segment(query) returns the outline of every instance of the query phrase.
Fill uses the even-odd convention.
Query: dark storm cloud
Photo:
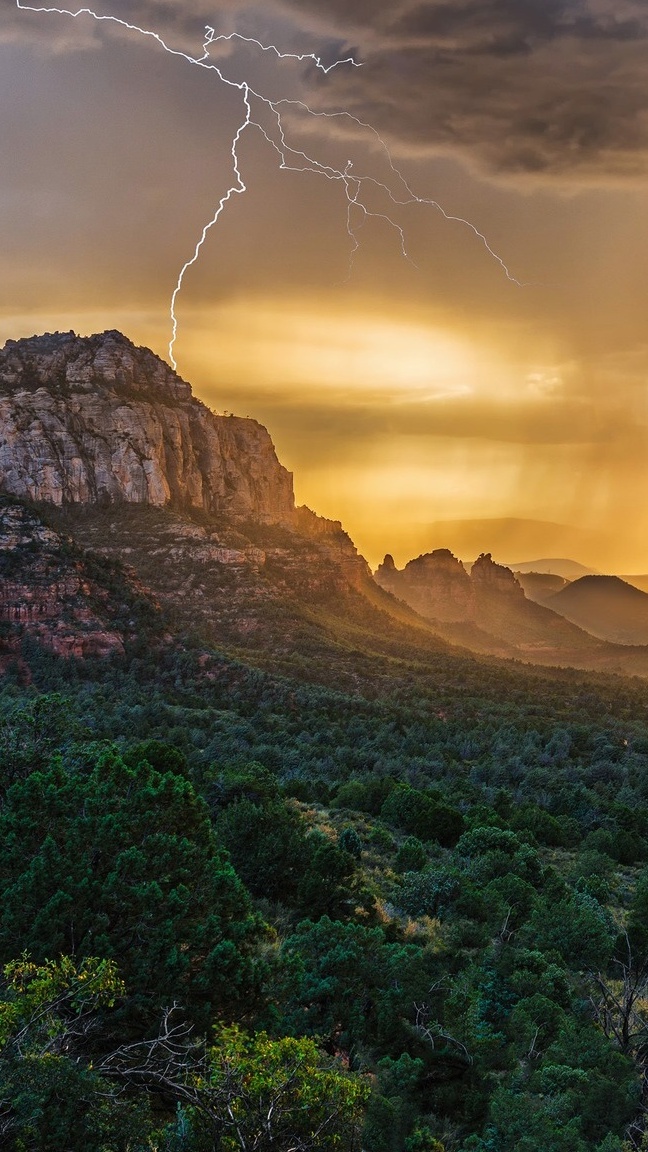
[[[575,3],[570,0],[467,0],[463,3],[419,4],[402,14],[392,23],[391,32],[397,36],[411,36],[461,45],[464,51],[496,56],[519,52],[528,54],[539,44],[567,37],[577,40],[600,40],[623,41],[639,39],[644,35],[644,22],[637,16],[590,11],[585,3]]]
[[[643,0],[490,0],[429,1],[421,4],[330,4],[327,10],[337,35],[358,36],[365,66],[359,73],[336,72],[320,86],[329,107],[340,106],[373,123],[395,143],[416,151],[459,150],[495,171],[585,177],[625,177],[644,173],[648,166],[648,10]],[[322,6],[299,2],[300,18]]]
[[[522,44],[536,37],[551,40],[564,35],[580,38],[624,40],[644,35],[646,13],[644,0],[511,0],[402,0],[398,3],[382,0],[330,0],[326,7],[326,21],[334,24],[339,32],[351,29],[377,33],[394,38],[410,35],[451,38],[463,46],[477,38],[494,47],[517,37]],[[323,20],[321,0],[277,0],[278,5],[302,17],[306,13]]]
[[[194,34],[209,15],[217,26],[250,34],[289,12],[295,25],[278,24],[287,50],[313,48],[329,59],[353,49],[365,66],[361,70],[339,69],[325,78],[307,72],[306,83],[315,82],[323,108],[348,110],[389,136],[391,145],[416,152],[457,151],[495,172],[555,176],[574,179],[637,176],[648,169],[648,6],[644,0],[385,0],[293,0],[279,0],[261,7],[234,0],[211,8],[200,0],[187,19],[185,6],[172,0],[144,0],[134,5],[122,0],[122,6],[143,13],[149,22],[184,35]]]
[[[396,149],[413,153],[456,152],[496,173],[563,177],[572,180],[633,177],[648,170],[648,6],[645,0],[366,0],[270,0],[262,5],[238,0],[195,0],[190,7],[180,0],[100,0],[95,9],[157,32],[175,47],[199,55],[206,23],[221,31],[275,39],[287,51],[317,51],[327,60],[353,49],[365,66],[361,69],[339,69],[327,76],[304,69],[304,83],[323,110],[344,109],[373,124]],[[57,49],[99,45],[103,32],[120,34],[116,26],[20,12],[9,3],[0,16],[0,39],[34,38]]]
[[[224,20],[237,6],[220,0],[215,6],[207,0],[192,0],[191,13],[177,0],[77,0],[58,0],[61,9],[74,13],[81,7],[90,9],[99,16],[108,16],[156,32],[163,37],[178,37],[183,42],[174,46],[199,50],[206,23],[214,23],[214,9]],[[93,44],[99,47],[101,33],[111,34],[118,31],[118,23],[107,20],[93,21],[90,16],[82,15],[74,19],[69,15],[52,12],[37,12],[18,8],[12,0],[5,0],[0,16],[0,42],[34,43],[58,53],[64,50],[77,50]]]

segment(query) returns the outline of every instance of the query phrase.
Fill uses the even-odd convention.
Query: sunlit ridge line
[[[219,200],[218,208],[203,229],[192,256],[182,267],[171,300],[170,310],[172,334],[169,346],[169,359],[175,369],[174,348],[178,333],[176,306],[186,273],[197,261],[208,234],[233,196],[243,194],[247,189],[240,172],[237,146],[245,129],[251,125],[258,128],[280,157],[282,170],[298,172],[309,171],[343,183],[347,202],[347,232],[352,243],[349,270],[351,276],[354,257],[360,245],[355,232],[370,218],[383,220],[399,233],[402,255],[412,263],[407,249],[404,228],[385,213],[373,212],[360,200],[361,183],[370,182],[386,193],[393,204],[402,207],[414,203],[434,207],[449,222],[457,222],[469,228],[504,272],[508,280],[519,286],[524,286],[511,273],[501,257],[493,250],[484,234],[468,220],[446,212],[437,201],[417,196],[395,164],[387,144],[373,126],[347,111],[325,112],[317,111],[301,100],[286,98],[274,101],[252,88],[249,82],[229,79],[216,64],[209,60],[209,47],[219,41],[238,40],[255,45],[263,51],[272,51],[281,59],[309,60],[326,73],[339,64],[350,63],[357,67],[362,66],[350,57],[326,68],[315,54],[282,53],[275,45],[266,46],[261,41],[235,33],[216,36],[214,28],[207,24],[202,57],[195,57],[181,50],[170,47],[159,33],[139,26],[111,14],[101,14],[84,7],[75,11],[63,8],[27,5],[16,0],[17,9],[38,13],[66,15],[73,17],[88,15],[98,22],[114,23],[128,30],[155,40],[167,53],[214,72],[224,84],[241,92],[245,108],[245,115],[234,136],[231,150],[236,181]],[[391,170],[407,192],[408,200],[399,200],[387,185],[373,177],[351,175],[352,160],[343,171],[322,163],[288,144],[280,111],[281,106],[299,108],[311,117],[328,119],[345,118],[373,134],[385,155]],[[258,122],[252,120],[251,95],[269,108],[276,119],[280,145],[275,142]],[[302,157],[310,167],[305,169],[289,164],[286,159],[288,153]],[[362,224],[354,226],[350,217],[355,206],[364,214]]]

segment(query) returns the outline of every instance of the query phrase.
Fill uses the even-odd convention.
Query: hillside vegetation
[[[512,573],[483,554],[468,574],[447,552],[408,565],[416,603],[402,600],[392,560],[380,588],[340,524],[295,506],[291,475],[278,462],[269,433],[254,421],[210,413],[169,366],[115,331],[85,338],[66,332],[7,343],[0,355],[0,1144],[11,1152],[623,1152],[648,1148],[648,686],[648,651],[598,641],[526,597]]]
[[[140,614],[137,629],[124,630],[124,654],[64,661],[26,630],[5,677],[1,705],[0,959],[5,966],[0,1016],[2,1143],[12,1149],[348,1149],[401,1152],[613,1152],[643,1144],[646,1085],[648,942],[648,691],[641,681],[506,665],[442,647],[425,653],[395,634],[379,642],[359,615],[325,636],[319,604],[319,650],[312,639],[268,668],[176,629],[161,611]],[[112,568],[111,597],[127,604],[129,580]]]

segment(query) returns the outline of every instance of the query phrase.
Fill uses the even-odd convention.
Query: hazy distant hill
[[[490,552],[497,558],[571,557],[586,557],[604,554],[607,541],[602,533],[585,529],[575,524],[562,524],[534,519],[514,518],[443,519],[432,522],[409,521],[405,516],[399,529],[398,542],[400,554],[416,555],[422,550],[428,553],[441,548],[449,548],[455,555],[472,559],[483,553]],[[382,536],[378,527],[374,531],[373,546],[382,546]]]
[[[537,662],[641,673],[647,654],[645,646],[631,651],[626,647],[603,643],[599,636],[553,609],[554,595],[543,605],[527,597],[520,582],[508,568],[493,562],[489,554],[481,555],[469,571],[446,549],[440,549],[410,561],[403,570],[397,569],[390,554],[374,573],[377,583],[431,621],[438,634],[475,651]]]
[[[546,600],[546,605],[573,623],[604,640],[627,645],[648,644],[648,595],[616,576],[588,575],[569,584]]]
[[[524,590],[526,597],[537,603],[543,603],[551,596],[560,591],[568,585],[569,581],[562,576],[549,573],[515,571],[515,575]]]
[[[512,570],[518,573],[529,573],[552,574],[560,576],[568,580],[576,580],[583,576],[600,574],[595,570],[568,558],[545,558],[541,559],[507,564]]]
[[[138,640],[137,610],[157,622],[166,613],[169,639],[190,633],[195,643],[210,643],[278,670],[336,677],[337,684],[357,685],[357,653],[430,661],[450,659],[449,641],[477,652],[531,662],[648,675],[648,648],[607,644],[545,606],[528,599],[512,572],[482,553],[469,572],[446,548],[418,558],[399,573],[390,557],[382,564],[377,583],[341,525],[294,505],[292,477],[279,463],[268,432],[254,421],[216,415],[192,397],[190,387],[156,356],[113,331],[86,338],[67,333],[9,342],[0,352],[0,494],[0,597],[0,669],[24,658],[23,676],[30,675],[33,647],[95,658],[106,651],[115,654]],[[126,563],[126,578],[112,576]],[[94,554],[92,571],[83,557]]]
[[[621,574],[620,579],[644,592],[648,593],[648,574],[640,575],[631,575]]]

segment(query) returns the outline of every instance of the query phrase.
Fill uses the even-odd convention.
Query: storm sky
[[[0,12],[0,340],[64,328],[86,333],[112,327],[168,356],[171,293],[220,197],[233,185],[232,139],[245,118],[243,81],[251,85],[253,120],[237,146],[246,193],[234,193],[185,278],[178,302],[177,368],[211,407],[253,416],[268,425],[282,461],[294,471],[297,499],[344,524],[370,562],[391,551],[400,563],[432,547],[448,546],[467,559],[486,549],[506,563],[557,554],[620,573],[648,572],[648,10],[645,0],[269,0],[257,6],[227,0],[101,0],[93,10],[154,32],[176,51],[200,58],[208,25],[218,34],[240,33],[296,54],[316,53],[325,66],[351,55],[360,66],[341,65],[327,73],[305,60],[282,60],[240,40],[213,42],[208,59],[224,76],[165,52],[158,41],[104,20],[19,10],[4,0]],[[290,166],[309,171],[282,171],[275,111],[258,96],[278,103]]]

